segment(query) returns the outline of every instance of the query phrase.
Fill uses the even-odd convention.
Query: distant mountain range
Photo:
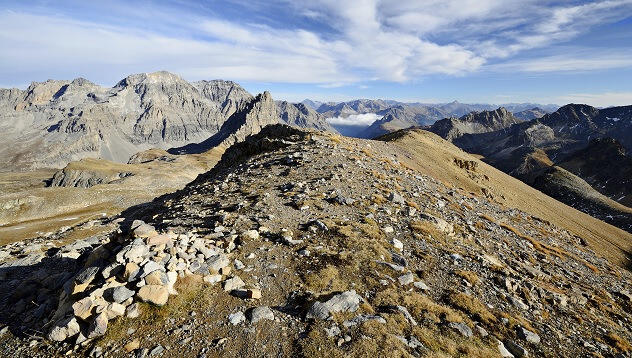
[[[0,139],[0,167],[2,171],[50,167],[62,167],[71,161],[89,157],[105,159],[125,163],[135,153],[152,148],[167,149],[204,141],[219,132],[232,115],[247,107],[255,98],[239,85],[230,81],[216,80],[189,83],[178,76],[167,72],[157,72],[129,75],[111,88],[102,87],[82,78],[69,81],[49,80],[45,82],[33,82],[26,90],[12,89],[0,89],[0,129],[4,135]],[[335,131],[321,115],[301,104],[296,105],[285,102],[276,102],[270,114],[278,121],[293,125]]]
[[[467,152],[481,154],[487,162],[564,202],[627,230],[632,232],[632,157],[628,154],[632,146],[632,106],[613,107],[604,109],[578,104],[569,104],[552,113],[526,121],[521,120],[503,108],[469,114],[458,119],[451,118],[438,121],[427,129],[449,140]]]
[[[429,125],[440,119],[451,117],[459,117],[474,112],[493,110],[500,106],[492,104],[467,104],[456,101],[445,103],[432,104],[428,103],[407,103],[390,100],[379,100],[361,99],[344,102],[330,102],[324,103],[306,99],[300,103],[315,110],[327,119],[344,117],[348,119],[344,125],[334,123],[332,126],[345,135],[363,138],[372,138],[401,129]],[[527,120],[538,118],[559,108],[557,105],[545,105],[530,103],[511,103],[502,106],[510,112],[514,113],[517,119]],[[354,122],[354,116],[370,113],[376,114],[376,121],[368,126],[362,121]]]

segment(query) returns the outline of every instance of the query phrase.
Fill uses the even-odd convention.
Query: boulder
[[[85,321],[91,316],[94,305],[93,301],[90,297],[86,297],[72,304],[73,315]]]
[[[517,332],[518,337],[530,343],[536,344],[540,344],[540,339],[539,335],[535,333],[530,331],[523,327],[518,327]]]
[[[141,301],[153,304],[158,306],[162,306],[166,304],[168,300],[169,294],[167,287],[158,285],[145,285],[139,289],[136,295]]]
[[[246,318],[243,312],[239,311],[233,313],[228,316],[228,319],[231,324],[236,325],[243,322]]]
[[[328,319],[331,313],[340,312],[355,312],[359,307],[359,305],[362,300],[361,296],[358,295],[355,290],[350,290],[334,296],[326,302],[315,302],[306,314],[306,318]]]
[[[230,291],[235,290],[241,288],[245,286],[245,284],[242,279],[238,276],[235,276],[226,280],[224,283],[224,290],[229,292]]]

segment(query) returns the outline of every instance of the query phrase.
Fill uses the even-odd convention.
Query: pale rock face
[[[301,104],[283,104],[278,107],[267,92],[255,98],[237,83],[221,80],[189,82],[172,73],[163,71],[130,75],[111,88],[102,87],[81,78],[70,81],[33,82],[27,90],[0,89],[0,131],[4,134],[0,140],[0,167],[6,170],[24,170],[38,168],[62,167],[70,162],[86,158],[98,158],[125,163],[136,153],[152,148],[169,149],[202,142],[222,131],[237,131],[224,144],[229,145],[257,132],[263,125],[280,122],[280,116],[289,124],[301,127],[310,127],[333,131],[321,115]],[[118,179],[78,173],[60,173],[55,180],[57,184],[64,182],[66,186],[89,186]],[[224,127],[230,117],[235,124]]]
[[[282,121],[289,125],[304,128],[313,128],[324,131],[337,132],[326,120],[325,116],[322,115],[312,108],[302,103],[295,104],[284,101],[278,101],[276,104],[278,113],[281,120]]]
[[[225,81],[206,81],[192,84],[169,72],[157,72],[132,75],[122,80],[112,88],[104,88],[86,80],[34,82],[26,91],[4,90],[0,93],[0,128],[4,134],[2,140],[1,163],[4,168],[24,169],[46,167],[60,167],[73,160],[89,157],[106,159],[126,163],[130,156],[140,151],[155,147],[164,149],[206,139],[217,132],[228,117],[253,97],[236,83]]]

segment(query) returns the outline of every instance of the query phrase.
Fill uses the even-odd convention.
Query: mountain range
[[[372,138],[401,129],[429,125],[440,119],[452,117],[460,117],[469,113],[497,109],[499,105],[487,104],[467,104],[456,101],[436,104],[426,103],[407,103],[390,100],[377,100],[363,99],[344,102],[315,102],[308,99],[300,102],[315,110],[326,118],[348,118],[344,125],[333,124],[334,128],[346,135],[362,138]],[[528,120],[540,117],[545,114],[557,110],[559,106],[550,104],[544,105],[529,103],[511,103],[502,106],[515,115],[517,119]],[[377,118],[374,123],[367,125],[358,121],[355,125],[352,116],[369,113],[375,114]]]
[[[632,159],[627,153],[632,146],[632,106],[615,107],[600,109],[586,105],[569,104],[552,113],[526,121],[519,120],[503,108],[493,111],[476,112],[458,119],[444,119],[433,124],[427,129],[451,141],[465,151],[482,155],[487,162],[572,206],[580,207],[606,221],[615,223],[628,231],[632,230],[631,190],[629,185]],[[569,195],[567,188],[574,194]]]
[[[51,80],[44,82],[34,82],[26,90],[12,89],[0,89],[0,129],[4,134],[0,142],[0,164],[4,172],[8,170],[51,167],[61,167],[71,161],[88,157],[99,158],[125,163],[135,153],[152,148],[168,149],[206,140],[220,131],[224,123],[234,114],[254,100],[253,96],[236,83],[223,80],[188,82],[176,75],[166,72],[157,72],[130,75],[111,88],[102,87],[81,78],[70,81]],[[273,116],[280,121],[283,117],[289,124],[333,130],[324,120],[300,105],[280,103]]]
[[[15,357],[81,356],[99,357],[216,356],[240,357],[447,356],[502,357],[555,356],[624,356],[630,352],[632,225],[630,201],[632,106],[601,109],[572,103],[549,113],[533,105],[481,109],[456,102],[441,105],[407,104],[384,100],[364,100],[318,105],[321,113],[307,104],[275,101],[267,90],[254,96],[235,83],[223,80],[190,82],[167,72],[130,75],[110,89],[83,80],[35,82],[26,90],[1,90],[0,124],[7,136],[0,138],[3,167],[0,178],[0,355]],[[338,123],[375,116],[382,118],[360,130],[372,140],[340,136],[327,120],[335,115]]]

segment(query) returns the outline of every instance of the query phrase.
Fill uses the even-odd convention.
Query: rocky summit
[[[604,247],[615,235],[604,237],[597,231],[586,235],[554,223],[570,208],[536,216],[544,197],[522,183],[451,147],[449,143],[424,131],[402,132],[379,141],[345,138],[336,134],[272,124],[228,148],[217,165],[182,189],[126,210],[120,216],[99,218],[91,223],[102,230],[87,239],[72,240],[79,227],[72,227],[51,236],[13,243],[0,248],[0,355],[18,357],[79,356],[101,357],[324,356],[472,356],[476,357],[581,356],[623,356],[630,351],[632,310],[631,275]],[[404,142],[413,139],[428,146],[418,149],[448,152],[452,159],[432,162]],[[470,188],[499,180],[515,187],[514,193],[535,193],[514,199],[504,192]]]

